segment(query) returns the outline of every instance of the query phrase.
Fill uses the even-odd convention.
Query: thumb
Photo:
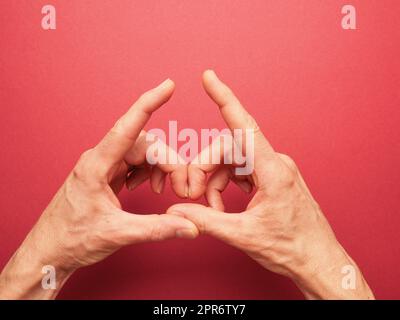
[[[119,231],[125,245],[146,242],[160,241],[175,238],[181,238],[192,239],[197,237],[199,232],[195,224],[183,217],[163,214],[157,214],[141,215],[128,213],[121,210],[118,219]]]
[[[167,215],[173,215],[185,218],[193,222],[201,233],[210,235],[232,245],[236,246],[236,243],[243,224],[243,216],[240,214],[229,214],[212,208],[197,204],[192,204],[189,203],[185,204],[179,204],[171,206],[167,211]]]

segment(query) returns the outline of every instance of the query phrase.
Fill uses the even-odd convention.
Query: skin
[[[222,144],[220,138],[187,165],[175,152],[162,142],[158,151],[178,158],[178,163],[149,165],[146,160],[146,151],[152,142],[146,140],[143,128],[153,112],[169,100],[174,90],[174,84],[170,79],[141,96],[125,115],[121,117],[97,146],[83,153],[76,165],[22,244],[5,267],[0,276],[0,299],[54,299],[65,282],[77,269],[99,262],[123,246],[143,242],[159,241],[178,237],[192,239],[201,233],[213,236],[245,252],[268,270],[287,276],[295,282],[307,298],[336,299],[372,299],[373,295],[357,266],[340,245],[317,203],[313,199],[294,162],[287,156],[275,152],[258,127],[255,121],[245,110],[229,88],[218,79],[213,71],[205,71],[203,78],[204,89],[217,104],[230,129],[255,129],[254,149],[255,169],[250,176],[237,176],[233,169],[238,165],[204,164],[198,159],[206,152],[217,150],[222,151],[221,161],[237,141],[229,145]],[[174,192],[181,198],[197,199],[204,194],[211,207],[194,204],[180,204],[170,207],[165,215],[137,215],[123,211],[117,196],[125,183],[131,191],[148,179],[154,192],[162,193],[167,175],[169,175]],[[230,181],[234,181],[244,192],[257,191],[243,213],[225,213],[221,194]],[[41,270],[44,265],[53,265],[57,273],[57,290],[45,290],[41,288],[42,275]],[[356,289],[347,291],[341,287],[342,266],[354,266],[356,277]],[[243,148],[244,153],[252,152]]]
[[[187,194],[187,164],[158,165],[153,168],[146,167],[145,158],[147,145],[142,129],[150,117],[152,112],[168,101],[174,90],[174,83],[168,79],[159,86],[142,95],[123,117],[118,120],[115,125],[97,146],[83,153],[77,164],[20,247],[3,270],[0,277],[0,299],[50,299],[55,297],[67,279],[79,268],[99,262],[123,246],[144,242],[159,241],[177,237],[193,239],[198,235],[197,227],[191,222],[181,217],[169,215],[137,215],[123,211],[117,196],[125,182],[131,190],[144,180],[150,178],[153,190],[158,193],[162,191],[165,175],[170,174],[171,184],[177,195],[183,197]],[[42,275],[41,270],[44,265],[51,265],[55,267],[57,275],[57,290],[43,290],[41,286]],[[160,148],[161,152],[174,152],[164,145]],[[138,168],[131,173],[132,164]]]
[[[204,193],[211,207],[194,204],[178,204],[169,208],[168,214],[184,217],[194,222],[202,234],[207,234],[223,241],[243,251],[268,270],[288,277],[294,281],[308,299],[374,299],[373,294],[358,267],[339,243],[319,206],[313,198],[293,160],[289,156],[277,153],[262,133],[256,122],[244,108],[229,88],[219,80],[215,73],[209,70],[203,74],[203,86],[210,98],[218,105],[222,116],[230,129],[252,129],[254,133],[254,172],[249,176],[235,176],[233,168],[236,165],[204,164],[195,158],[188,168],[189,194],[192,199],[196,199]],[[225,213],[221,195],[231,179],[248,193],[255,187],[255,193],[244,212],[238,213]],[[356,277],[356,289],[342,289],[342,268],[349,265],[354,268]],[[223,145],[217,139],[210,149],[220,149]],[[227,154],[231,150],[223,150],[222,157]],[[245,152],[251,151],[242,146]],[[206,176],[211,173],[210,179]]]

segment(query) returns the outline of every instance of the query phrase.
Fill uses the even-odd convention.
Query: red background
[[[0,4],[0,147],[1,151],[0,218],[0,265],[5,265],[63,181],[81,152],[96,143],[139,94],[170,76],[176,83],[177,89],[172,101],[154,115],[148,127],[167,128],[168,120],[178,120],[179,128],[220,128],[224,126],[217,109],[201,89],[200,78],[203,69],[214,68],[229,83],[256,119],[277,150],[291,155],[297,162],[305,178],[345,248],[358,263],[378,298],[400,298],[399,214],[400,200],[400,126],[400,2],[396,0],[348,1],[357,8],[357,31],[346,31],[341,28],[341,8],[347,2],[330,0],[260,1],[197,1],[69,0],[62,1],[2,0]],[[81,270],[72,277],[60,294],[60,298],[221,298],[294,299],[303,297],[289,280],[266,271],[240,252],[211,238],[202,237],[194,241],[172,241],[126,247],[101,263]],[[123,192],[120,197],[124,207],[132,212],[164,212],[167,207],[179,201],[168,188],[163,196],[156,196],[146,185],[133,193]],[[49,2],[57,8],[57,31],[41,30],[41,7]],[[243,210],[248,199],[233,186],[224,194],[228,210]]]

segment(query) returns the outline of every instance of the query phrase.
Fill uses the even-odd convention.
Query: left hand
[[[170,174],[173,189],[180,197],[185,197],[187,193],[187,167],[185,163],[179,162],[175,164],[158,164],[151,169],[146,163],[146,143],[142,130],[152,113],[169,100],[174,90],[174,82],[167,80],[157,87],[143,94],[122,118],[117,121],[115,125],[97,146],[83,153],[78,162],[23,243],[4,269],[0,277],[0,298],[16,299],[21,298],[54,298],[66,280],[76,269],[99,262],[123,246],[143,242],[164,240],[177,237],[193,239],[198,235],[197,227],[190,221],[184,218],[170,215],[138,215],[125,212],[122,208],[117,196],[124,183],[131,189],[150,177],[153,190],[161,193],[166,174]],[[43,290],[41,286],[42,268],[46,265],[51,265],[56,269],[57,290]],[[158,152],[174,153],[172,149],[163,145]],[[131,165],[141,168],[131,172]]]

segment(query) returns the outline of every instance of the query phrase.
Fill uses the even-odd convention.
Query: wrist
[[[64,269],[57,264],[44,259],[33,249],[28,246],[22,245],[12,257],[0,275],[0,299],[54,299],[57,295],[68,278],[72,275],[73,271]]]
[[[367,299],[375,299],[372,292],[358,267],[345,251],[339,243],[332,245],[327,250],[316,255],[317,259],[311,259],[296,271],[293,275],[292,279],[303,293],[307,299],[348,299],[352,300]]]
[[[53,239],[49,239],[49,234],[44,232],[41,227],[40,221],[27,237],[5,267],[0,276],[0,299],[54,299],[57,295],[66,281],[73,273],[75,269],[67,265],[62,257],[61,250],[53,250],[50,245],[54,243]]]

